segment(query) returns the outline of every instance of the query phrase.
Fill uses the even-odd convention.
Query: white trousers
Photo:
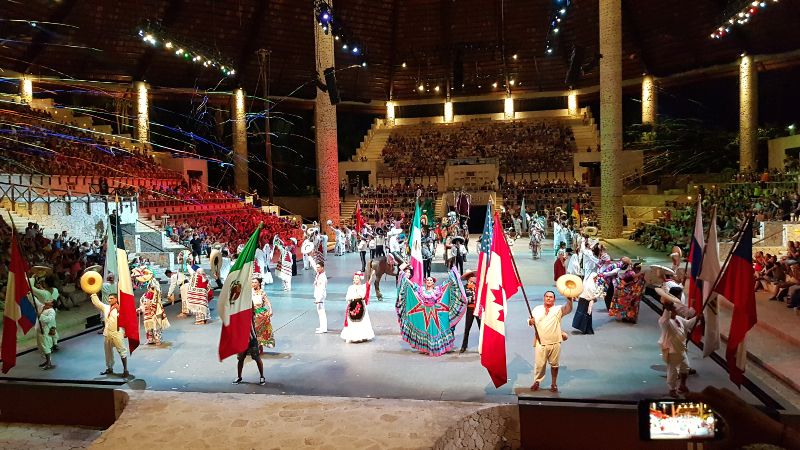
[[[111,333],[104,336],[104,346],[106,365],[107,369],[113,369],[114,365],[114,349],[118,352],[121,358],[126,358],[128,353],[125,343],[123,333],[119,332]]]
[[[327,332],[328,329],[327,324],[327,320],[324,302],[315,303],[319,319],[319,330]]]
[[[689,361],[686,352],[681,353],[669,353],[666,358],[667,368],[667,384],[670,390],[675,390],[679,387],[680,375],[683,374],[688,374],[689,368]]]

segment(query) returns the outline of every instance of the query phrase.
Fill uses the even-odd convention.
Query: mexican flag
[[[118,327],[125,329],[125,335],[128,340],[129,350],[131,354],[138,346],[140,341],[139,334],[139,326],[138,315],[132,282],[128,262],[128,256],[125,250],[121,249],[116,249],[118,281],[118,294],[119,306]]]
[[[255,252],[258,247],[258,237],[263,225],[260,223],[249,239],[244,249],[237,258],[222,288],[218,302],[219,316],[222,322],[222,326],[219,345],[219,357],[221,361],[228,357],[246,350],[248,345],[253,318],[251,281],[253,273]]]
[[[410,263],[413,273],[411,280],[414,283],[422,285],[423,279],[423,265],[421,247],[421,210],[418,202],[417,201],[410,234],[409,242],[410,244]]]

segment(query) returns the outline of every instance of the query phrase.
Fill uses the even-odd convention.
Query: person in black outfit
[[[255,314],[253,314],[253,318],[251,320],[251,324],[249,336],[249,340],[247,349],[237,355],[237,377],[232,384],[238,384],[242,383],[242,372],[245,360],[248,355],[255,361],[260,374],[259,385],[265,385],[266,381],[264,375],[263,363],[260,354],[259,346],[255,329],[254,320]]]
[[[202,240],[198,235],[193,235],[192,240],[191,238],[190,243],[192,255],[195,259],[195,263],[199,265],[200,261],[202,252]]]
[[[474,272],[470,270],[461,277],[466,279],[465,288],[465,292],[467,299],[467,307],[466,311],[464,335],[460,353],[466,352],[468,345],[469,335],[472,325],[474,319],[477,323],[480,331],[481,323],[480,318],[474,315],[474,312],[476,304],[475,292],[476,288],[475,284],[476,276]]]

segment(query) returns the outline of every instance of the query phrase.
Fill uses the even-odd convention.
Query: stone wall
[[[470,415],[459,420],[457,424],[447,429],[444,435],[439,438],[432,448],[436,450],[465,449],[517,449],[521,447],[519,414],[518,405],[500,405],[479,410]]]

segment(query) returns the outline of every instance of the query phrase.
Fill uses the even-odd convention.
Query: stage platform
[[[345,292],[361,262],[356,253],[339,257],[329,254],[327,268],[329,279],[327,308],[330,333],[318,335],[313,332],[318,323],[312,296],[313,271],[300,270],[291,292],[283,292],[279,282],[266,288],[274,308],[273,324],[278,345],[264,355],[267,386],[258,386],[258,371],[248,357],[243,374],[245,384],[231,385],[236,373],[236,357],[220,362],[216,356],[221,324],[218,319],[207,325],[193,325],[193,319],[178,319],[179,305],[166,308],[173,327],[165,331],[161,347],[142,345],[130,358],[131,379],[98,375],[104,368],[102,336],[92,332],[61,342],[61,350],[53,355],[57,369],[42,372],[37,366],[42,358],[35,352],[22,355],[11,373],[3,377],[43,381],[70,380],[86,383],[119,384],[126,389],[187,392],[240,393],[462,401],[487,403],[516,403],[517,396],[594,401],[629,401],[666,395],[665,368],[658,347],[658,314],[643,302],[638,325],[619,323],[608,318],[603,304],[596,305],[594,316],[595,335],[584,336],[571,329],[572,315],[565,317],[563,327],[571,336],[563,345],[558,385],[562,393],[554,394],[546,390],[530,393],[533,358],[533,334],[526,322],[528,313],[520,292],[511,300],[507,317],[508,385],[495,389],[476,351],[479,330],[473,326],[468,353],[458,354],[464,323],[457,325],[456,351],[437,358],[419,354],[401,340],[394,308],[394,279],[383,279],[384,302],[370,301],[369,312],[377,338],[368,343],[346,344],[338,335],[344,320]],[[513,248],[531,305],[541,304],[544,291],[553,289],[551,245],[544,259],[533,261],[523,239]],[[690,361],[699,374],[689,377],[689,389],[700,390],[709,384],[738,391],[720,366],[691,348]],[[744,389],[738,392],[750,403],[760,403]],[[465,268],[474,268],[478,257],[472,252]],[[443,264],[434,264],[434,276],[443,275]],[[783,405],[789,405],[767,388],[764,389]],[[549,373],[542,386],[550,387]],[[115,371],[122,372],[118,359]],[[559,297],[557,305],[566,301]]]

